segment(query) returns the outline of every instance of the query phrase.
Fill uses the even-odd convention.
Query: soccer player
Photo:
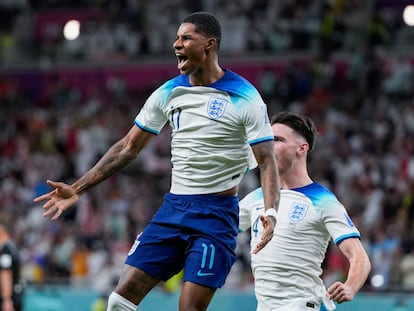
[[[18,311],[22,310],[23,304],[23,284],[20,278],[20,262],[18,250],[16,245],[12,240],[6,223],[0,222],[0,311]]]
[[[325,187],[310,178],[307,167],[307,155],[314,147],[317,132],[313,121],[307,116],[290,112],[282,112],[272,117],[271,121],[274,138],[274,148],[277,160],[281,186],[280,200],[273,239],[258,254],[252,254],[251,262],[255,285],[255,294],[258,302],[257,311],[274,311],[333,310],[336,303],[351,301],[367,279],[371,267],[369,259],[360,241],[360,234],[348,215],[346,210],[334,194]],[[247,195],[240,201],[240,229],[245,230],[251,227],[251,244],[255,245],[260,238],[262,230],[261,220],[264,208],[262,188],[258,188]],[[331,238],[350,262],[346,282],[337,281],[326,290],[320,277],[322,271],[321,267],[328,245]]]
[[[172,129],[171,158],[173,166],[170,192],[164,196],[164,203],[130,249],[120,280],[108,300],[108,310],[134,310],[152,288],[184,269],[183,283],[179,303],[179,311],[189,311],[206,310],[217,288],[222,286],[236,258],[235,249],[238,230],[238,185],[249,167],[249,155],[253,153],[260,169],[260,178],[263,189],[266,214],[262,238],[255,247],[255,253],[263,248],[272,237],[280,188],[276,160],[273,148],[273,136],[267,112],[267,108],[257,90],[246,80],[230,70],[223,69],[217,60],[221,37],[221,27],[214,15],[206,12],[195,12],[186,17],[179,26],[173,47],[177,58],[180,75],[166,82],[153,92],[136,117],[134,124],[127,135],[112,146],[97,164],[71,185],[60,182],[47,181],[53,191],[35,198],[35,202],[44,201],[44,216],[56,219],[79,199],[84,192],[114,174],[134,160],[150,139],[157,135],[168,121]]]

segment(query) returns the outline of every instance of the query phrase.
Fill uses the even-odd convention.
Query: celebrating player
[[[271,121],[274,138],[274,148],[278,164],[281,186],[280,200],[276,226],[273,239],[258,254],[252,254],[251,262],[255,285],[255,294],[258,302],[257,311],[280,311],[333,310],[335,306],[334,302],[340,303],[352,300],[367,279],[370,269],[370,261],[360,241],[360,234],[348,215],[346,210],[333,193],[310,178],[307,167],[307,155],[315,146],[316,128],[310,117],[290,112],[283,112],[274,116]],[[240,227],[243,231],[251,227],[251,242],[254,246],[260,238],[262,230],[261,220],[264,208],[262,188],[258,188],[246,196],[240,203]],[[321,267],[329,242],[332,239],[349,261],[350,266],[345,283],[337,281],[326,290],[320,277],[322,271]]]
[[[186,17],[179,26],[173,47],[177,58],[180,75],[168,81],[154,91],[136,117],[135,122],[127,135],[112,146],[96,165],[71,185],[60,182],[47,181],[54,190],[35,199],[36,202],[44,201],[45,216],[57,219],[63,212],[76,203],[83,193],[117,172],[135,159],[150,139],[157,135],[168,121],[172,129],[171,149],[173,166],[170,192],[164,196],[164,203],[144,230],[137,238],[127,257],[124,270],[116,287],[108,299],[108,310],[135,310],[147,293],[162,280],[167,280],[184,268],[183,284],[179,304],[179,310],[206,310],[217,288],[222,286],[236,258],[235,249],[238,230],[238,185],[248,169],[249,153],[253,152],[260,170],[266,214],[262,238],[255,247],[256,252],[263,248],[272,237],[279,194],[279,182],[273,146],[273,137],[266,106],[258,92],[248,81],[229,70],[223,69],[217,61],[221,37],[220,24],[213,15],[205,12],[197,12]]]

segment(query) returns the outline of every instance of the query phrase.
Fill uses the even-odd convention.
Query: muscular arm
[[[278,207],[280,196],[280,184],[277,163],[274,153],[273,145],[273,141],[269,141],[252,146],[252,149],[259,167],[260,173],[260,181],[262,189],[263,189],[264,203],[265,210],[272,208],[278,209]]]
[[[370,260],[359,239],[355,238],[350,238],[343,241],[339,244],[339,248],[348,260],[350,265],[346,281],[344,283],[336,282],[328,288],[328,297],[339,303],[352,300],[356,294],[364,284],[368,277],[371,267]]]
[[[274,208],[277,212],[280,198],[280,183],[277,165],[273,147],[273,141],[265,142],[252,146],[252,149],[259,167],[260,173],[260,181],[263,193],[265,212],[272,208]],[[262,216],[261,220],[264,230],[260,241],[252,253],[256,253],[260,250],[270,241],[273,236],[273,230],[277,220],[271,216],[266,217]]]
[[[142,149],[154,135],[144,131],[135,126],[133,126],[127,135],[112,146],[96,164],[96,165],[87,172],[72,185],[75,191],[79,195],[111,176],[126,166],[135,159]]]

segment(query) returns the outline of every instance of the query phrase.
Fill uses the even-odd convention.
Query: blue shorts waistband
[[[218,205],[229,206],[238,206],[238,197],[237,195],[233,196],[223,196],[215,194],[210,194],[188,195],[176,194],[170,193],[165,194],[165,199],[176,199],[193,201],[197,202],[201,202]]]

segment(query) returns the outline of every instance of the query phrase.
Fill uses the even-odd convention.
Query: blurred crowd
[[[6,64],[20,64],[36,61],[44,65],[70,61],[84,61],[95,62],[138,59],[148,55],[160,55],[171,51],[171,46],[179,21],[189,12],[200,10],[214,12],[222,22],[223,36],[232,40],[223,40],[221,49],[223,54],[234,55],[269,52],[282,55],[287,49],[293,51],[311,51],[320,52],[325,58],[335,51],[352,51],[363,45],[380,45],[388,49],[403,48],[413,45],[414,31],[405,25],[402,18],[402,10],[409,0],[283,0],[279,1],[261,0],[170,0],[148,1],[122,0],[46,0],[42,1],[28,0],[2,0],[0,4],[0,61]],[[71,19],[78,19],[81,23],[79,38],[73,40],[66,40],[63,35],[64,24]]]
[[[99,57],[109,60],[116,54],[126,59],[142,54],[162,54],[172,48],[164,43],[173,41],[178,20],[189,11],[202,9],[215,12],[223,22],[223,52],[232,54],[253,51],[281,55],[295,49],[311,49],[314,43],[322,52],[304,64],[296,61],[294,57],[282,59],[275,56],[274,61],[288,68],[282,74],[266,66],[254,80],[268,105],[270,115],[282,110],[290,110],[305,113],[313,118],[319,130],[317,145],[309,160],[309,168],[314,179],[330,187],[345,205],[359,229],[373,265],[371,276],[364,289],[375,291],[414,291],[414,55],[402,47],[396,49],[398,40],[409,32],[392,13],[381,15],[373,7],[374,1],[172,1],[36,1],[1,1],[0,13],[9,19],[0,18],[2,62],[37,60],[57,61],[82,59],[86,61]],[[132,164],[82,197],[78,205],[56,222],[42,217],[42,208],[33,204],[34,197],[47,191],[46,179],[70,182],[83,173],[118,139],[132,126],[134,117],[151,90],[128,89],[121,79],[108,81],[104,89],[92,90],[86,96],[76,88],[59,81],[38,100],[31,98],[15,80],[0,72],[0,217],[13,224],[13,237],[20,246],[26,280],[34,284],[61,283],[88,287],[105,293],[113,287],[131,243],[156,211],[169,188],[170,174],[169,128],[165,129]],[[84,41],[77,48],[62,40],[52,40],[46,44],[37,45],[37,53],[30,53],[36,38],[21,29],[38,13],[53,5],[60,4],[72,9],[94,5],[104,12],[102,20],[86,25]],[[225,286],[235,290],[250,288],[252,284],[249,262],[249,235],[241,233],[237,261]],[[328,283],[344,277],[347,262],[331,244],[325,264],[324,280]],[[257,172],[252,171],[243,180],[240,197],[258,185]],[[107,45],[92,46],[93,36],[103,36]],[[334,58],[338,51],[342,52],[342,59]],[[30,48],[22,51],[20,43]],[[115,40],[124,40],[125,46]]]

